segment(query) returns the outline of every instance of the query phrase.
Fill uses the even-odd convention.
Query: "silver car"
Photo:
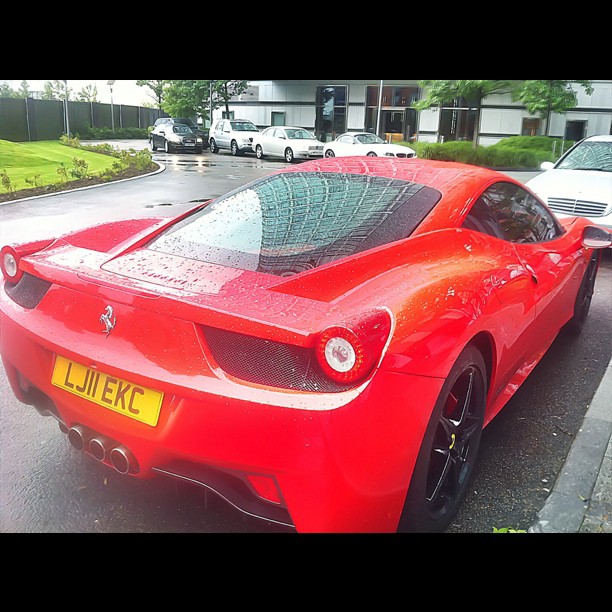
[[[241,155],[246,152],[252,152],[252,142],[255,135],[260,133],[258,129],[251,121],[238,119],[222,119],[213,122],[209,132],[209,139],[210,151],[217,154],[221,149],[229,150],[233,156]]]

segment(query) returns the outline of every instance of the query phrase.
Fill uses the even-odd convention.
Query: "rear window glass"
[[[408,237],[424,219],[442,196],[439,192],[423,185],[395,179],[354,174],[317,172],[313,173],[290,172],[265,178],[237,190],[215,201],[194,215],[177,224],[149,244],[148,248],[193,259],[241,269],[286,276]]]

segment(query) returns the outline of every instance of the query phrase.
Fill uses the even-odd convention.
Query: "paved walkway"
[[[612,360],[607,368],[601,383],[586,414],[582,425],[573,443],[564,465],[552,491],[543,508],[538,514],[538,521],[529,529],[529,533],[612,533]]]

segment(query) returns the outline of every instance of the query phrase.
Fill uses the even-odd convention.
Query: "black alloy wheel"
[[[595,284],[601,256],[601,251],[596,251],[589,260],[580,286],[577,295],[574,308],[574,315],[567,324],[567,330],[578,335],[583,329],[587,319],[594,291]]]
[[[482,355],[475,346],[469,345],[461,354],[452,369],[441,391],[421,446],[398,530],[410,532],[441,532],[448,528],[467,492],[475,467],[483,429],[487,390],[486,369]]]

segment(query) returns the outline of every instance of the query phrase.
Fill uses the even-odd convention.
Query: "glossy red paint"
[[[411,521],[412,508],[406,501],[423,442],[428,440],[441,392],[470,345],[483,358],[464,370],[470,385],[480,374],[487,401],[480,419],[485,426],[513,395],[575,311],[576,298],[592,252],[580,242],[586,221],[570,219],[554,240],[525,244],[503,240],[465,227],[467,215],[486,189],[501,183],[524,187],[505,175],[474,167],[426,161],[373,158],[333,158],[290,167],[277,173],[334,173],[386,177],[428,186],[441,192],[441,199],[410,237],[375,247],[287,278],[150,250],[148,242],[180,220],[147,219],[103,225],[24,249],[18,265],[28,283],[34,278],[38,298],[22,297],[18,285],[4,281],[0,297],[0,351],[16,398],[52,415],[89,451],[88,440],[101,434],[109,443],[103,462],[112,466],[114,457],[129,457],[128,474],[142,479],[163,473],[213,489],[242,511],[307,532],[390,532]],[[354,343],[358,359],[363,359],[365,378],[324,377],[311,388],[242,376],[242,362],[264,362],[285,375],[303,356],[324,359],[325,342],[333,335]],[[158,418],[153,425],[135,418],[141,389],[164,393]],[[72,361],[85,378],[51,382],[58,356]],[[98,379],[105,385],[95,404],[92,383]],[[232,332],[215,344],[213,333]],[[179,219],[187,219],[206,205],[200,205]],[[239,362],[231,372],[226,360]],[[225,349],[241,346],[228,357]],[[73,393],[82,382],[83,395]],[[371,312],[380,318],[370,325]]]

